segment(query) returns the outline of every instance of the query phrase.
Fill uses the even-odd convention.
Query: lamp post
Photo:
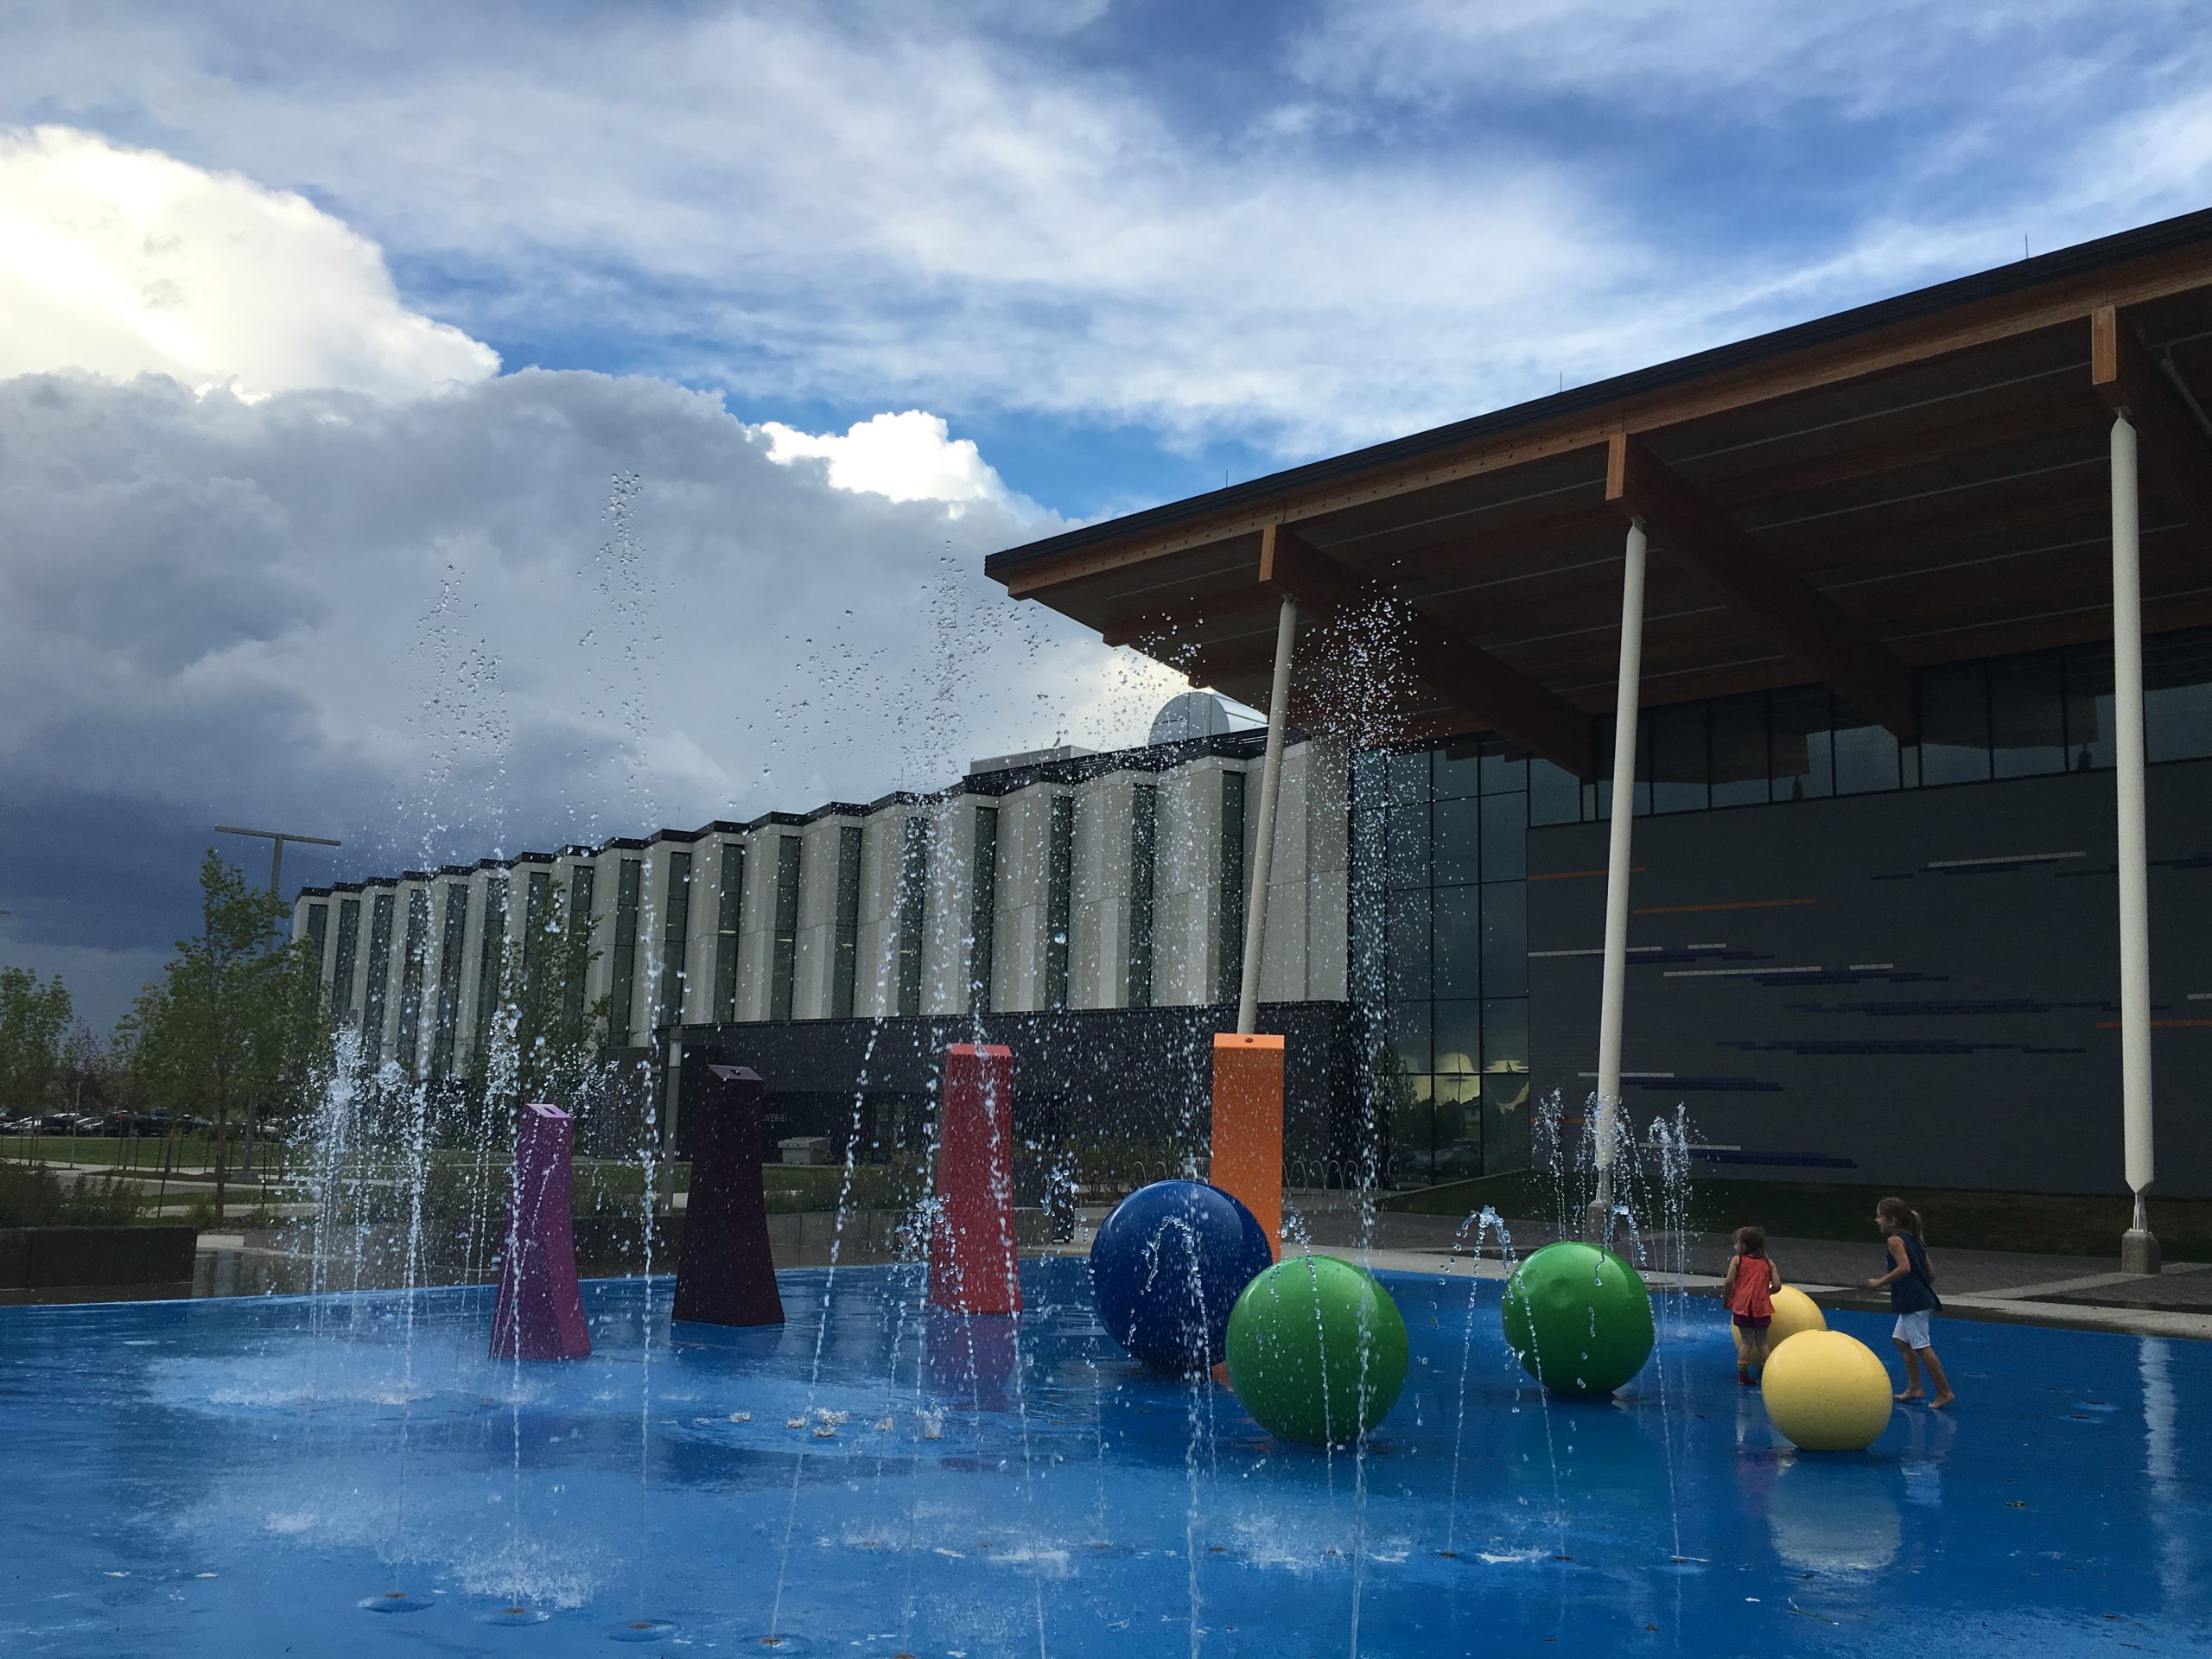
[[[343,844],[340,840],[301,834],[220,825],[213,826],[215,833],[224,833],[270,840],[272,843],[272,857],[270,891],[281,898],[281,873],[283,846],[289,842],[335,848]]]

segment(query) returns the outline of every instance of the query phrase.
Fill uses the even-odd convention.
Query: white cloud
[[[951,440],[945,420],[917,409],[900,413],[883,413],[852,425],[844,435],[810,435],[779,422],[765,422],[760,429],[771,437],[770,459],[785,466],[806,458],[825,461],[828,482],[838,489],[884,495],[893,501],[934,500],[952,504],[987,501],[1008,505],[1012,499],[998,473],[983,461],[973,440]]]
[[[0,376],[71,369],[117,378],[156,372],[196,387],[230,386],[250,397],[313,385],[404,397],[481,378],[498,370],[497,354],[461,333],[405,308],[378,248],[297,194],[270,191],[238,175],[214,174],[152,151],[120,148],[92,134],[51,126],[0,135]]]

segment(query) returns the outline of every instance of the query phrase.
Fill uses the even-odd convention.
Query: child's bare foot
[[[1955,1395],[1948,1391],[1939,1395],[1929,1402],[1932,1408],[1942,1408],[1955,1402]]]
[[[1893,1400],[1898,1402],[1917,1402],[1924,1397],[1922,1390],[1916,1387],[1893,1395]],[[1947,1402],[1949,1396],[1946,1396]]]

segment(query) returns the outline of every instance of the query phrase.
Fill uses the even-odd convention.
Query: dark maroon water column
[[[508,1230],[490,1349],[493,1359],[563,1360],[587,1357],[592,1348],[582,1310],[575,1256],[571,1199],[572,1118],[550,1103],[525,1106],[518,1131]]]
[[[763,1184],[762,1154],[765,1084],[751,1069],[709,1063],[694,1122],[690,1177],[672,1314],[677,1320],[741,1327],[779,1324],[785,1319],[772,1258]]]

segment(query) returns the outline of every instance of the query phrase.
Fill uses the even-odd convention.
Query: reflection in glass
[[[1828,694],[1823,686],[1800,686],[1773,692],[1770,709],[1772,798],[1777,801],[1826,798],[1835,792]]]
[[[1581,814],[1581,782],[1573,774],[1543,760],[1532,760],[1528,767],[1530,823],[1537,825],[1577,823]]]
[[[1919,676],[1920,782],[1925,785],[1986,780],[1991,776],[1988,694],[1984,664],[1969,663],[1925,670]]]
[[[1482,879],[1484,882],[1518,881],[1526,874],[1527,796],[1519,792],[1485,796],[1481,803]]]
[[[1833,744],[1836,791],[1838,795],[1897,790],[1901,779],[1899,746],[1895,734],[1862,716],[1849,705],[1840,702],[1834,704]]]
[[[1394,806],[1389,814],[1386,833],[1386,861],[1389,885],[1395,888],[1427,886],[1429,882],[1430,807],[1425,802],[1418,804]]]
[[[1764,803],[1769,799],[1769,766],[1766,694],[1757,693],[1715,701],[1709,709],[1709,743],[1712,806],[1719,807]]]
[[[1431,836],[1434,854],[1433,882],[1439,886],[1475,882],[1480,879],[1479,817],[1484,804],[1470,798],[1440,801],[1433,810]]]
[[[1411,805],[1426,802],[1430,797],[1430,757],[1428,750],[1422,749],[1391,753],[1387,761],[1389,797],[1392,805]]]
[[[1416,998],[1426,999],[1430,994],[1429,896],[1426,890],[1408,890],[1390,894],[1387,906],[1388,953],[1385,979],[1387,995],[1393,1001]]]
[[[1491,996],[1520,996],[1527,994],[1527,933],[1525,884],[1511,883],[1485,887],[1482,918],[1481,977],[1478,989]]]
[[[1705,704],[1691,703],[1654,708],[1646,711],[1650,739],[1646,749],[1652,791],[1652,810],[1662,813],[1705,810],[1710,804]]]
[[[1989,664],[1989,694],[1994,774],[2000,778],[2044,774],[2066,770],[2066,729],[2059,659],[2053,654],[2040,653]]]
[[[1480,775],[1480,741],[1471,737],[1446,740],[1434,751],[1432,773],[1433,794],[1440,801],[1474,797],[1478,791]]]
[[[1440,997],[1474,996],[1482,989],[1484,939],[1480,925],[1483,889],[1473,886],[1438,888],[1433,896],[1433,982],[1428,994]]]

